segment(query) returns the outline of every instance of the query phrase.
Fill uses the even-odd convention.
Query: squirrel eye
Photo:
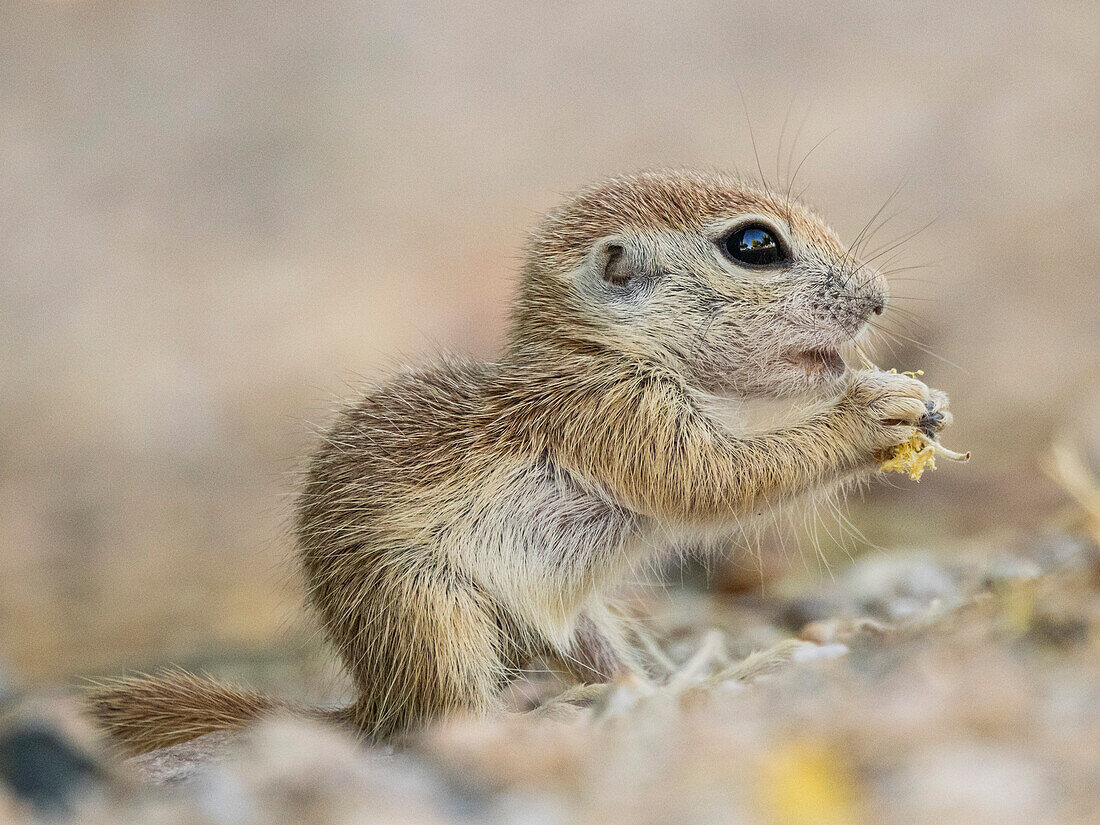
[[[788,256],[772,232],[766,227],[756,224],[751,224],[737,229],[725,238],[721,244],[727,256],[735,261],[752,266],[769,266],[785,261]]]

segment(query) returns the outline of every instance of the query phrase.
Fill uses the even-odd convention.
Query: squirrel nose
[[[882,315],[885,310],[885,299],[881,298],[874,298],[872,305],[872,310],[875,315]]]

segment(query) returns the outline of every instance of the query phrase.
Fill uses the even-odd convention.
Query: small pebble
[[[52,815],[67,812],[80,794],[99,783],[103,778],[100,770],[91,757],[66,739],[62,733],[43,721],[28,720],[19,723],[0,735],[0,781],[7,785],[15,796],[28,802],[38,811]]]
[[[835,659],[845,655],[849,652],[849,647],[841,643],[831,643],[820,645],[807,643],[794,649],[791,654],[791,661],[795,663],[801,663],[819,660]]]

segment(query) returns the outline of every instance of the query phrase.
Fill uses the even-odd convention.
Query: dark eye
[[[751,224],[737,229],[721,242],[727,256],[738,262],[754,266],[770,266],[787,260],[787,255],[777,239],[767,227]]]

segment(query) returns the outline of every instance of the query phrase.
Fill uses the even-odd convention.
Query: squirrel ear
[[[625,247],[617,241],[610,240],[604,242],[598,247],[596,257],[597,267],[603,280],[612,285],[619,286],[626,284],[634,275]]]

